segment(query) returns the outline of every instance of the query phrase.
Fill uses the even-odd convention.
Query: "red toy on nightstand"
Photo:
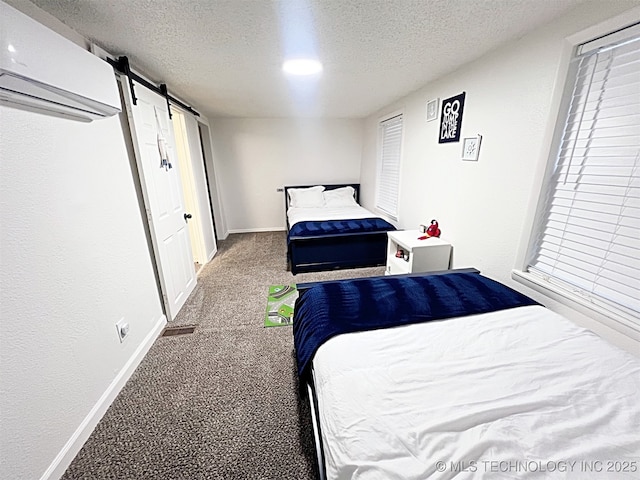
[[[441,231],[438,226],[438,223],[435,219],[431,221],[431,225],[427,228],[426,233],[425,235],[418,238],[419,240],[423,240],[428,238],[431,237],[440,237],[441,233]]]
[[[436,220],[432,220],[430,225],[426,232],[428,238],[429,237],[440,237],[441,233],[441,231],[438,226],[438,222]]]

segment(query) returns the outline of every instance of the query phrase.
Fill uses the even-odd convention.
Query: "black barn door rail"
[[[124,56],[120,56],[117,61],[107,57],[107,62],[119,72],[128,77],[130,91],[132,96],[133,104],[137,105],[137,98],[135,94],[133,80],[137,82],[162,96],[166,99],[170,119],[171,117],[170,102],[177,105],[196,116],[200,116],[200,114],[189,106],[177,99],[169,95],[166,84],[155,85],[141,77],[131,71],[128,57]]]

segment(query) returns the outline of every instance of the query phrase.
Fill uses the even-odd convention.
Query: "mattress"
[[[290,207],[287,211],[287,215],[290,227],[301,221],[315,221],[338,220],[358,219],[379,217],[368,210],[358,205],[343,207],[302,208]]]
[[[541,306],[525,306],[506,310],[377,330],[339,335],[330,339],[314,354],[312,373],[316,390],[327,479],[372,479],[571,478],[640,478],[640,360]]]

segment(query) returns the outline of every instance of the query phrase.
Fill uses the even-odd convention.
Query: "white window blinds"
[[[566,287],[597,304],[616,307],[640,320],[640,35],[627,39],[590,49],[587,44],[578,49],[579,54],[574,60],[575,80],[554,170],[546,187],[543,215],[539,217],[538,235],[534,240],[529,271],[549,281]]]
[[[379,161],[376,198],[376,207],[396,219],[397,219],[397,211],[402,137],[403,118],[401,113],[380,123],[381,135],[381,151]]]

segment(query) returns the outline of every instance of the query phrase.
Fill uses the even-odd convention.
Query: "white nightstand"
[[[424,235],[417,230],[406,230],[402,231],[387,231],[388,238],[386,270],[385,275],[401,274],[445,270],[449,269],[452,245],[448,242],[437,237],[432,237],[422,240],[417,239]],[[399,258],[395,256],[400,249],[404,255]]]

